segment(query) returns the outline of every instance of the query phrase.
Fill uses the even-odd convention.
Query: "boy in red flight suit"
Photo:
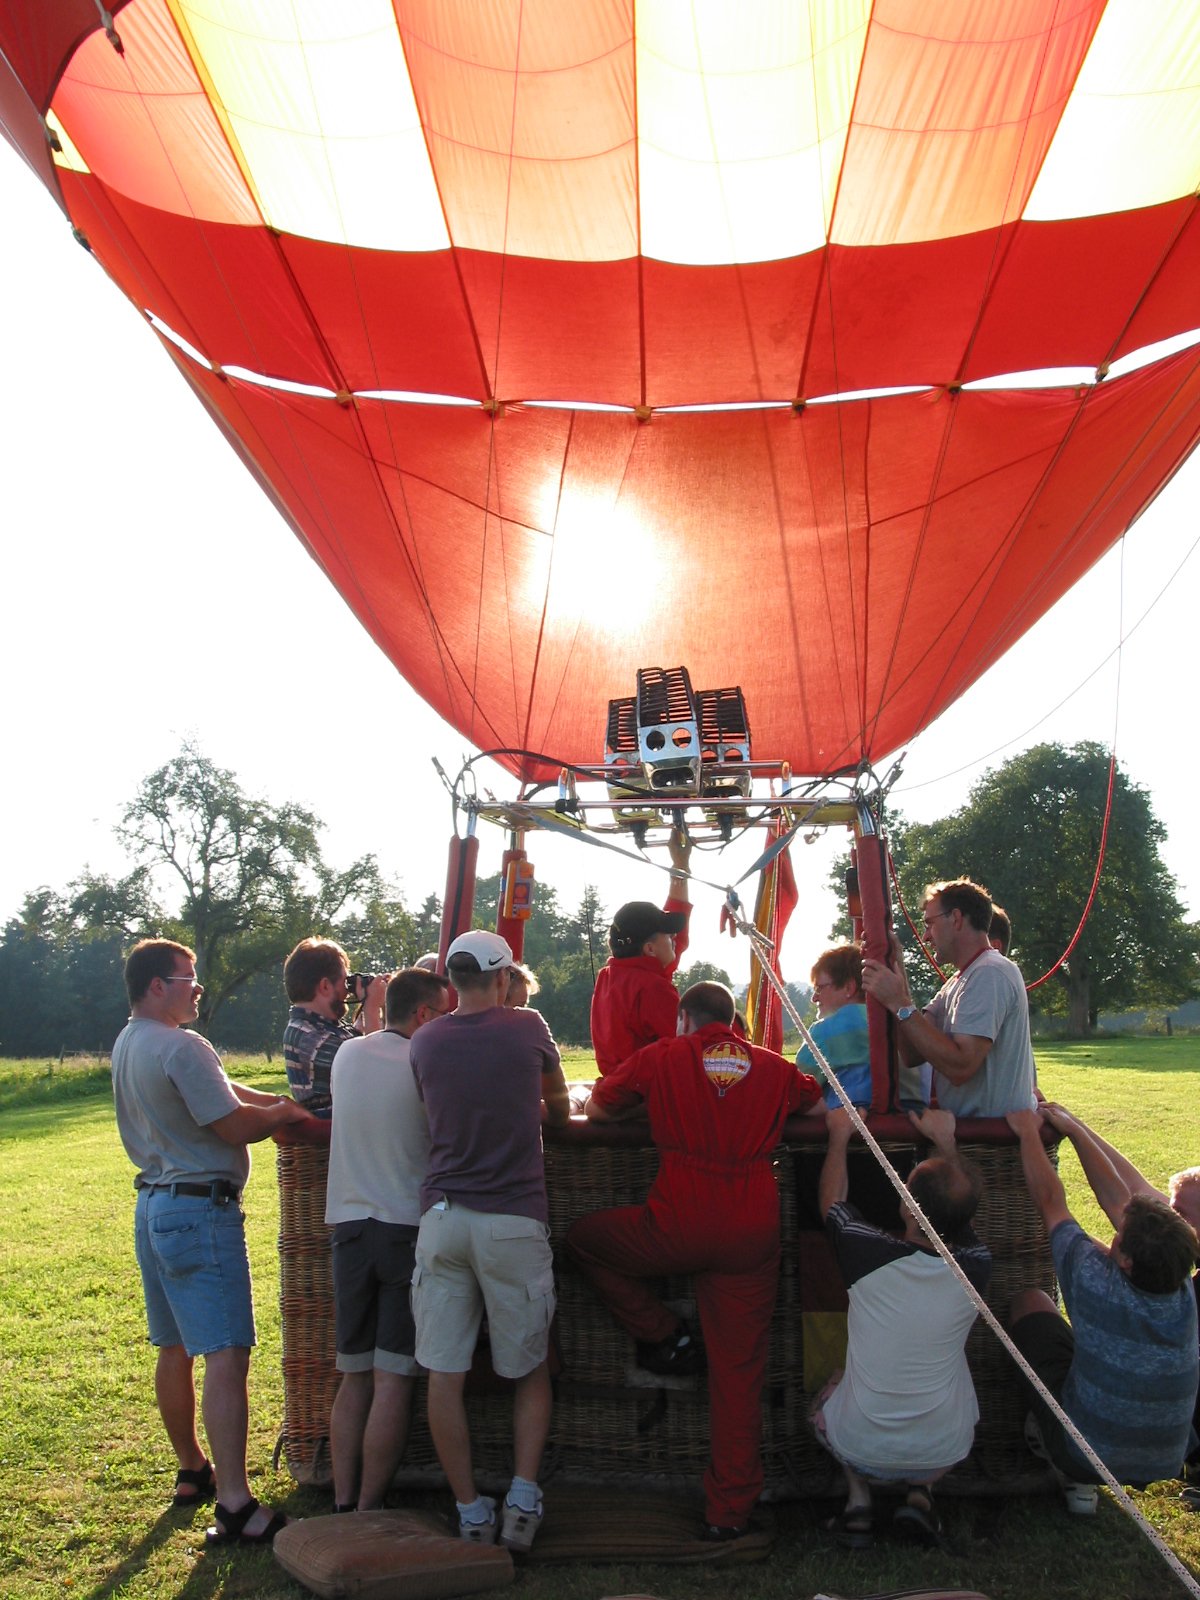
[[[673,869],[665,905],[661,910],[650,902],[628,902],[614,916],[609,935],[611,956],[597,977],[591,1007],[590,1030],[599,1073],[604,1076],[647,1043],[675,1036],[678,994],[671,980],[688,945],[689,905],[687,875],[691,847],[677,827],[671,833],[668,846]]]
[[[646,1108],[661,1164],[645,1205],[607,1210],[578,1219],[568,1232],[567,1245],[609,1308],[637,1342],[637,1363],[648,1370],[671,1375],[698,1371],[701,1354],[684,1323],[657,1299],[642,1279],[691,1272],[707,1353],[712,1451],[704,1482],[708,1539],[725,1541],[744,1534],[763,1482],[760,1403],[780,1259],[779,1199],[771,1160],[790,1112],[824,1110],[816,1081],[779,1055],[750,1044],[734,1031],[735,1001],[727,987],[707,981],[691,987],[678,1003],[679,1036],[648,1045],[596,1083],[585,1109],[593,1121],[617,1120]]]

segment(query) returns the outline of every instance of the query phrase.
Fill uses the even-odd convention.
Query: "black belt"
[[[240,1201],[241,1191],[237,1186],[228,1180],[216,1180],[208,1184],[195,1182],[176,1182],[168,1184],[151,1184],[141,1185],[143,1189],[169,1192],[172,1198],[178,1196],[206,1198],[220,1205]]]

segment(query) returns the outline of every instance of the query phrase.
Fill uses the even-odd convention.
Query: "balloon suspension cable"
[[[903,897],[893,857],[888,850],[887,855],[890,876],[901,911],[926,961],[941,981],[945,981],[946,975],[937,963],[931,947],[924,941],[908,909]]]
[[[1110,757],[1105,807],[1096,864],[1090,890],[1077,926],[1067,946],[1050,968],[1025,986],[1027,992],[1032,992],[1050,979],[1066,964],[1082,936],[1096,897],[1105,859],[1113,806],[1116,765],[1115,740]],[[889,852],[889,870],[899,906],[923,956],[940,980],[945,981],[946,975],[937,963],[931,948],[922,938],[904,900],[894,862]]]
[[[1146,1519],[1123,1486],[1119,1484],[1015,1345],[923,1212],[846,1093],[836,1075],[767,959],[774,948],[773,942],[740,915],[735,895],[726,900],[725,912],[737,930],[746,935],[762,971],[825,1076],[854,1127],[879,1164],[907,1211],[911,1212],[934,1249],[944,1261],[983,1320],[988,1325],[1098,1475],[1190,1594],[1200,1600],[1200,1584]]]
[[[1114,719],[1104,816],[1096,866],[1089,894],[1077,927],[1066,949],[1053,966],[1026,987],[1031,991],[1047,981],[1067,962],[1081,937],[1097,893],[1105,857],[1113,804],[1117,755],[1117,731],[1120,703],[1121,675],[1123,660],[1121,637],[1123,626],[1124,582],[1124,560],[1125,542],[1121,541],[1121,578],[1118,623],[1117,668],[1114,692]]]

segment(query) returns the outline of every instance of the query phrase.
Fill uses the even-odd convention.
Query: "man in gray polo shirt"
[[[290,1125],[311,1126],[315,1119],[291,1100],[231,1082],[209,1041],[187,1029],[196,1020],[202,987],[197,981],[194,951],[172,941],[148,938],[133,946],[124,971],[132,1017],[113,1047],[112,1070],[118,1131],[136,1171],[135,1246],[142,1277],[150,1342],[158,1348],[155,1388],[162,1421],[179,1463],[174,1504],[185,1508],[216,1497],[216,1525],[207,1534],[209,1543],[269,1544],[287,1518],[256,1502],[247,1483],[248,1371],[250,1349],[256,1341],[241,1196],[251,1166],[247,1147]],[[202,1406],[212,1461],[208,1461],[197,1437],[193,1364],[197,1355],[206,1358]]]
[[[998,1117],[1034,1106],[1035,1067],[1029,1031],[1028,1001],[1020,969],[990,945],[989,935],[993,906],[987,892],[966,878],[929,885],[924,898],[924,931],[940,966],[957,969],[923,1012],[912,1002],[898,942],[893,934],[892,965],[868,959],[863,966],[863,988],[896,1016],[901,1060],[905,1066],[931,1065],[939,1106],[961,1117]]]

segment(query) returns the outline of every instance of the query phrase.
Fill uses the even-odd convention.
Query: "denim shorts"
[[[157,1347],[182,1345],[191,1358],[231,1348],[251,1348],[256,1342],[250,1276],[241,1206],[235,1201],[220,1204],[203,1196],[171,1196],[169,1190],[139,1189],[135,1213],[135,1249],[142,1278],[150,1342]]]

